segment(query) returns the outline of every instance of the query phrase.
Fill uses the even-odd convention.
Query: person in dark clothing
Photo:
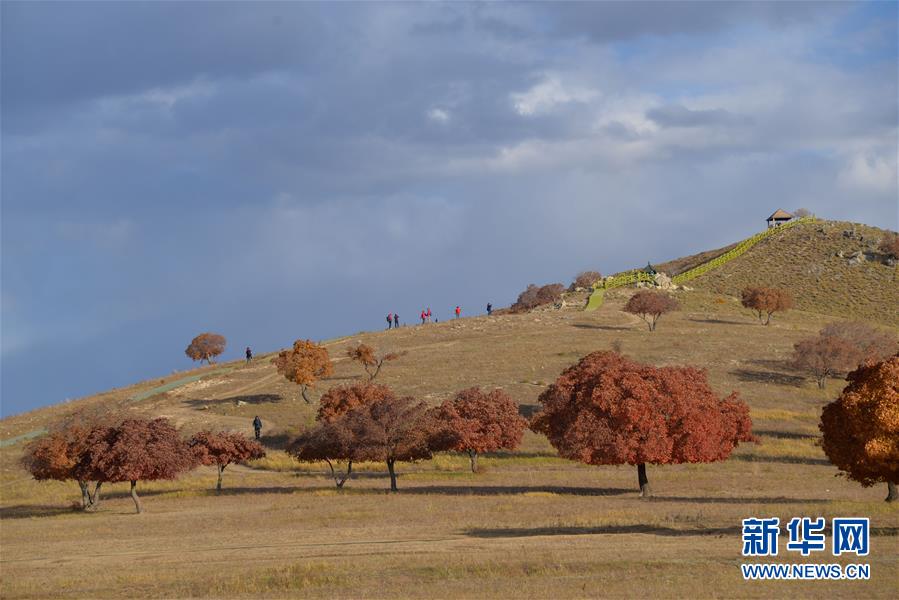
[[[493,308],[491,303],[488,303],[486,308],[488,316],[490,316],[492,313],[492,308]]]
[[[389,313],[386,318],[388,327],[387,328],[387,329],[391,329],[393,321],[393,317],[392,313]]]
[[[255,435],[255,439],[258,440],[260,439],[261,430],[262,426],[262,421],[258,415],[253,419],[253,424]]]
[[[399,328],[400,324],[399,322],[399,318],[398,314],[394,314],[393,317],[394,328]]]
[[[252,351],[249,345],[246,349],[245,353],[246,357],[246,362],[249,364],[252,358]]]

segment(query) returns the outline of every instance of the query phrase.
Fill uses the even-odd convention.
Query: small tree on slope
[[[223,471],[229,464],[242,462],[261,458],[265,456],[265,450],[261,444],[248,438],[242,434],[233,432],[222,432],[200,431],[190,439],[189,444],[198,463],[209,466],[215,465],[218,470],[218,475],[216,487],[217,492],[221,492]]]
[[[629,464],[637,466],[641,496],[651,495],[645,463],[657,464],[710,462],[726,459],[738,443],[753,440],[748,407],[733,393],[722,401],[709,387],[705,371],[692,367],[655,367],[631,361],[614,352],[602,351],[591,353],[566,370],[538,399],[544,408],[532,420],[532,430],[545,434],[562,457],[590,464]]]
[[[272,361],[278,371],[287,379],[300,386],[302,396],[306,403],[311,403],[307,393],[308,388],[313,386],[321,378],[330,376],[333,372],[333,367],[326,348],[310,340],[295,340],[292,349],[281,351]]]
[[[655,331],[657,322],[663,314],[679,309],[677,301],[663,292],[646,290],[642,290],[635,293],[628,301],[623,309],[626,312],[637,315],[647,323],[650,331]]]
[[[899,501],[897,489],[899,482],[899,354],[882,362],[860,367],[848,375],[848,384],[838,399],[824,407],[819,427],[823,435],[823,450],[831,462],[850,479],[868,487],[880,482],[886,482],[888,487],[887,502]]]
[[[760,287],[749,287],[741,291],[741,302],[743,306],[756,312],[759,320],[765,325],[769,324],[773,314],[776,312],[782,312],[792,308],[793,302],[792,296],[788,291],[776,288]]]
[[[527,421],[519,415],[517,403],[501,389],[496,389],[488,393],[482,392],[477,386],[459,392],[454,398],[446,400],[436,411],[437,425],[435,448],[469,453],[471,471],[477,473],[477,461],[479,453],[495,451],[501,449],[513,449],[520,444]]]
[[[790,364],[793,368],[810,373],[815,379],[819,388],[824,390],[827,378],[853,370],[863,362],[882,360],[899,350],[895,336],[859,322],[843,322],[830,324],[822,329],[817,336],[801,340],[794,345],[794,352]]]
[[[221,354],[224,350],[226,346],[226,341],[223,335],[206,332],[195,337],[185,351],[185,354],[193,360],[198,361],[206,360],[207,364],[211,364],[213,358]]]
[[[357,346],[347,350],[347,356],[352,360],[360,363],[369,377],[369,381],[373,381],[377,376],[385,363],[400,358],[401,353],[387,352],[379,354],[371,346],[361,343]]]

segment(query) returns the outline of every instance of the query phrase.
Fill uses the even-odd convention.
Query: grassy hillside
[[[874,321],[895,326],[899,325],[899,281],[896,267],[887,265],[876,249],[886,232],[877,228],[845,222],[823,221],[796,226],[761,242],[739,258],[690,282],[688,286],[737,297],[743,288],[754,285],[766,285],[788,289],[793,293],[796,308],[844,318],[853,318]],[[852,256],[860,252],[866,259],[853,261]]]
[[[899,571],[899,511],[883,503],[884,486],[867,489],[839,477],[820,449],[817,425],[822,405],[837,395],[844,382],[830,379],[824,391],[785,365],[795,342],[826,325],[840,311],[886,323],[898,334],[891,270],[871,261],[852,267],[833,255],[871,246],[879,230],[856,226],[855,238],[842,237],[849,224],[822,223],[785,232],[675,293],[683,309],[662,318],[656,333],[620,309],[633,290],[611,290],[603,307],[590,314],[572,307],[474,318],[367,333],[325,342],[335,363],[335,372],[312,393],[314,399],[331,386],[360,381],[362,369],[345,358],[345,349],[359,342],[407,354],[385,367],[378,381],[434,404],[467,386],[502,387],[519,402],[523,415],[533,414],[539,394],[568,366],[590,351],[618,347],[631,358],[655,364],[694,364],[706,368],[713,388],[722,395],[736,389],[749,406],[759,443],[740,446],[728,461],[706,465],[649,466],[649,476],[657,496],[651,501],[639,500],[634,467],[591,467],[560,459],[545,438],[528,432],[519,450],[483,456],[484,473],[471,474],[466,457],[443,453],[432,460],[398,465],[400,492],[388,495],[385,466],[361,463],[343,491],[336,491],[322,464],[296,464],[280,449],[290,436],[312,420],[317,406],[303,403],[297,387],[280,377],[266,356],[171,375],[0,421],[0,438],[6,440],[41,429],[77,410],[169,417],[186,433],[209,427],[251,432],[252,416],[261,416],[268,458],[227,468],[224,494],[214,495],[214,470],[203,467],[173,482],[140,483],[146,514],[134,516],[127,484],[106,485],[103,509],[91,515],[71,510],[79,495],[75,483],[36,482],[21,468],[22,441],[0,447],[0,598],[89,597],[484,597],[687,596],[695,594],[699,572],[705,596],[750,597],[839,595],[850,598],[893,598]],[[870,582],[746,583],[740,574],[740,521],[749,516],[870,517],[873,531]],[[763,327],[733,296],[749,283],[766,283],[793,288],[800,306]],[[846,562],[829,556],[812,562]]]

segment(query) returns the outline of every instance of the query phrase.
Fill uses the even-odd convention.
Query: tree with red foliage
[[[195,361],[207,360],[207,364],[212,364],[213,358],[221,354],[224,350],[226,346],[226,341],[223,335],[206,332],[195,337],[185,351],[186,355]]]
[[[384,363],[395,360],[401,357],[405,353],[387,352],[377,353],[374,348],[361,342],[360,344],[347,350],[347,356],[352,360],[360,363],[369,377],[369,381],[373,381],[379,373]]]
[[[301,433],[287,448],[288,453],[301,462],[325,462],[328,466],[337,488],[342,489],[345,483],[351,477],[354,455],[354,449],[351,443],[351,435],[341,418],[333,421],[323,421]],[[335,464],[341,461],[346,461],[346,472],[335,470]]]
[[[776,312],[783,312],[793,307],[793,299],[791,294],[787,291],[779,288],[757,287],[750,287],[742,290],[741,295],[741,304],[745,307],[755,311],[760,322],[767,326],[770,322],[772,315]],[[766,315],[764,322],[763,315]]]
[[[308,429],[295,439],[288,448],[288,453],[301,462],[326,462],[338,488],[342,488],[351,475],[353,462],[356,456],[351,434],[342,418],[350,411],[383,399],[393,398],[394,394],[388,386],[370,383],[366,383],[332,387],[321,398],[318,412],[316,417],[317,425]],[[346,473],[338,473],[334,463],[346,461]]]
[[[726,459],[738,443],[753,440],[748,407],[734,393],[720,400],[709,386],[705,371],[692,367],[657,367],[636,363],[613,352],[602,351],[589,354],[565,371],[538,399],[543,408],[532,420],[532,430],[545,434],[562,457],[590,464],[628,464],[637,466],[641,496],[650,496],[645,463],[659,464],[711,462]]]
[[[23,465],[36,480],[76,481],[81,491],[83,511],[98,508],[102,483],[99,475],[91,469],[89,440],[93,431],[103,426],[96,424],[85,424],[72,422],[50,431],[47,435],[33,440],[26,446],[23,458]],[[89,490],[92,481],[96,481],[93,493]]]
[[[455,397],[447,400],[436,410],[437,427],[434,445],[434,449],[450,450],[468,453],[472,472],[476,473],[478,454],[503,449],[513,449],[520,444],[527,421],[519,415],[517,403],[503,390],[496,389],[488,393],[482,392],[477,386],[458,392]]]
[[[790,364],[793,368],[811,373],[815,379],[819,388],[824,390],[827,378],[851,371],[864,362],[881,360],[897,352],[897,341],[895,336],[860,322],[842,322],[831,324],[823,328],[817,336],[804,339],[794,345],[794,353]]]
[[[517,300],[509,309],[513,312],[524,312],[542,305],[554,303],[560,299],[565,288],[562,284],[557,283],[540,286],[530,284],[519,296]]]
[[[377,461],[385,461],[390,477],[390,491],[397,491],[395,467],[396,461],[412,461],[431,458],[430,440],[433,433],[433,420],[426,404],[411,397],[396,397],[392,392],[371,402],[351,410],[339,419],[341,426],[345,427],[354,460]]]
[[[624,307],[624,311],[638,316],[647,323],[650,331],[655,331],[657,322],[663,314],[679,309],[679,305],[676,300],[672,298],[662,291],[642,290],[635,293],[628,301]]]
[[[838,399],[823,408],[819,428],[823,434],[822,445],[825,453],[833,464],[849,478],[867,487],[886,481],[888,488],[887,502],[899,501],[897,489],[899,482],[899,354],[881,362],[868,364],[857,369],[847,376],[849,382]]]
[[[301,394],[306,403],[311,403],[306,390],[322,378],[330,376],[333,372],[333,366],[330,360],[329,353],[325,347],[310,340],[296,340],[291,350],[283,350],[271,361],[285,378],[301,387]]]
[[[593,285],[602,278],[601,274],[597,271],[584,271],[579,273],[569,287],[569,291],[574,291],[579,288],[586,289],[592,288]]]
[[[138,513],[142,513],[142,506],[136,491],[137,481],[173,479],[196,464],[190,447],[166,418],[150,419],[126,419],[116,426],[94,429],[89,437],[90,470],[97,475],[97,479],[106,482],[131,482],[130,492]]]
[[[198,463],[209,466],[215,465],[218,470],[218,477],[216,487],[216,492],[221,492],[223,471],[229,464],[242,462],[261,458],[265,456],[265,450],[261,444],[248,438],[242,434],[234,432],[222,432],[214,433],[208,430],[198,432],[190,439],[189,444]]]

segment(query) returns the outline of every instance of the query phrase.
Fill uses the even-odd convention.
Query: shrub
[[[545,434],[562,457],[590,464],[636,464],[641,495],[650,496],[645,463],[657,464],[710,462],[726,459],[738,443],[753,440],[748,407],[734,393],[720,400],[709,386],[705,372],[693,367],[655,367],[631,361],[613,352],[602,351],[591,353],[566,370],[538,399],[543,408],[532,420],[532,430]]]
[[[569,292],[579,288],[583,288],[587,289],[592,288],[593,284],[602,278],[601,274],[597,271],[583,271],[576,276],[569,288]]]
[[[516,302],[510,307],[513,312],[524,312],[545,304],[555,303],[560,300],[565,289],[563,285],[558,283],[541,286],[530,285],[519,296]]]
[[[899,260],[899,234],[893,233],[887,233],[887,234],[880,243],[879,251],[891,258]]]
[[[401,357],[404,353],[387,352],[377,353],[374,348],[363,343],[347,350],[347,356],[352,360],[360,363],[369,377],[369,381],[373,381],[379,373],[384,363],[395,360]]]
[[[817,336],[801,340],[794,345],[794,353],[790,364],[793,368],[810,373],[814,377],[819,388],[824,389],[827,378],[854,370],[861,362],[881,360],[897,351],[897,341],[895,337],[861,322],[842,322],[829,324],[821,330]]]

